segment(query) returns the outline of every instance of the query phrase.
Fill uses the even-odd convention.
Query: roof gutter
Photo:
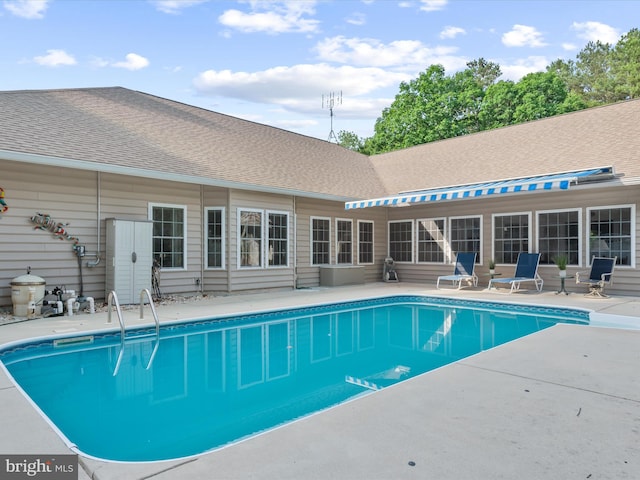
[[[89,171],[148,178],[224,188],[255,191],[259,192],[303,197],[342,202],[353,200],[352,197],[327,194],[253,184],[216,179],[205,177],[172,173],[101,163],[57,157],[4,150],[0,150],[0,159],[25,163],[75,169]]]

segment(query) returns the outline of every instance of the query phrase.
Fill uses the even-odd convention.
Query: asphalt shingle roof
[[[103,165],[201,178],[245,188],[294,191],[304,195],[345,199],[363,199],[395,194],[399,192],[544,174],[612,165],[625,181],[640,183],[640,100],[633,100],[498,129],[426,144],[393,152],[368,157],[328,142],[120,87],[80,89],[0,92],[0,150],[94,163],[99,170]]]
[[[96,163],[96,169],[101,164],[200,177],[238,184],[296,191],[345,198],[377,195],[383,188],[367,157],[332,143],[119,87],[58,90],[0,92],[0,149]]]

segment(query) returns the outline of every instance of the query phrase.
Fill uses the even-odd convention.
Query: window
[[[326,218],[311,218],[311,231],[312,253],[312,265],[321,265],[330,263],[330,219]]]
[[[268,213],[268,221],[269,225],[268,230],[269,266],[288,266],[288,214],[284,213]]]
[[[224,268],[224,234],[225,230],[224,219],[224,208],[205,208],[205,260],[206,268]]]
[[[529,223],[530,225],[530,213],[522,213],[524,214],[493,215],[493,230],[494,234],[493,239],[493,257],[496,263],[503,264],[516,264],[519,252],[529,252],[530,236]]]
[[[634,262],[633,253],[633,248],[635,241],[633,233],[635,228],[634,222],[635,214],[633,206],[612,206],[614,207],[591,208],[587,209],[589,228],[589,250],[588,254],[589,262],[592,256],[617,257],[617,265],[633,266]]]
[[[336,220],[337,258],[336,264],[352,264],[352,220]]]
[[[567,255],[569,265],[579,265],[580,257],[580,244],[579,240],[581,235],[580,210],[571,210],[567,211],[550,211],[537,213],[538,235],[538,251],[540,254],[540,265],[552,265],[556,256],[561,255]]]
[[[239,210],[240,260],[240,267],[283,267],[288,265],[288,237],[289,229],[288,222],[289,214],[281,212],[272,212],[255,209],[244,209]],[[263,224],[266,218],[266,229]],[[266,266],[264,259],[267,259]]]
[[[374,262],[373,233],[374,229],[374,223],[370,221],[358,221],[358,262],[361,264],[373,264]]]
[[[240,262],[240,267],[259,267],[263,265],[262,260],[262,233],[263,229],[262,224],[263,214],[261,210],[239,210],[239,216],[240,254],[239,258]]]
[[[168,205],[150,204],[151,218],[153,222],[153,257],[160,265],[163,269],[174,268],[184,268],[186,255],[185,248],[186,243],[185,238],[185,229],[186,207]]]
[[[482,233],[481,224],[482,216],[474,217],[451,217],[449,233],[450,237],[450,245],[453,258],[459,252],[476,252],[478,255],[478,262],[481,262],[482,247],[481,243]]]
[[[389,256],[399,262],[413,262],[413,221],[394,221],[389,223]]]
[[[444,218],[437,218],[433,219],[421,219],[417,220],[417,234],[418,262],[440,263],[444,263],[445,259],[445,222]]]

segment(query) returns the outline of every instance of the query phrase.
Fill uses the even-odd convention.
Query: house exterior
[[[11,305],[11,280],[30,270],[47,281],[47,289],[59,286],[104,300],[114,282],[114,239],[125,238],[129,222],[151,223],[150,253],[160,266],[160,288],[163,294],[213,293],[313,287],[327,282],[326,272],[348,273],[354,281],[381,282],[384,257],[393,256],[400,280],[434,284],[437,276],[451,272],[456,251],[478,251],[478,271],[486,273],[489,259],[496,259],[500,273],[512,274],[518,251],[541,252],[540,271],[547,289],[558,286],[554,255],[569,254],[569,274],[588,269],[591,255],[615,255],[619,259],[610,293],[636,295],[640,287],[640,274],[636,266],[640,188],[640,101],[634,100],[368,157],[331,143],[119,87],[109,88],[0,92],[0,267],[0,305]]]

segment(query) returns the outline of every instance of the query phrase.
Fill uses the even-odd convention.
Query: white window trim
[[[225,207],[217,207],[213,206],[204,208],[204,255],[205,253],[204,261],[206,270],[226,270],[226,211]],[[208,211],[221,211],[221,227],[222,229],[221,246],[222,251],[221,266],[212,267],[208,265],[208,238],[207,234],[208,230]]]
[[[427,217],[415,219],[415,246],[416,250],[415,259],[415,264],[428,265],[441,265],[449,263],[452,263],[449,254],[450,249],[449,240],[447,236],[448,226],[447,217]],[[420,241],[419,238],[419,223],[423,221],[437,221],[442,219],[443,225],[443,261],[441,262],[420,261],[419,252]]]
[[[331,217],[311,216],[309,225],[310,255],[310,266],[315,267],[329,265],[331,265],[332,239],[332,226]],[[329,254],[328,263],[323,263],[319,264],[313,263],[314,256],[314,252],[313,225],[314,220],[320,220],[327,221],[329,226]]]
[[[186,205],[158,203],[148,203],[148,219],[153,222],[153,208],[157,207],[162,208],[166,208],[183,209],[183,230],[182,234],[183,242],[183,267],[163,267],[160,271],[187,271],[188,259],[187,255],[188,247],[187,249],[188,241],[187,237],[188,211]],[[153,239],[153,232],[152,237]]]
[[[357,235],[356,256],[356,260],[357,264],[362,265],[371,265],[375,264],[375,224],[373,220],[360,220],[360,219],[356,221]],[[372,262],[360,262],[360,224],[367,224],[371,224],[372,240],[371,244],[372,246]]]
[[[615,269],[634,269],[636,265],[636,225],[637,221],[636,216],[636,204],[620,204],[618,205],[607,205],[587,207],[586,209],[585,222],[585,237],[590,236],[590,212],[593,210],[600,210],[616,208],[630,208],[631,214],[631,265],[622,265],[616,264]],[[585,248],[588,265],[591,265],[591,254],[589,244]]]
[[[482,214],[478,215],[470,215],[454,216],[448,217],[448,225],[447,223],[448,230],[447,243],[448,241],[447,249],[448,263],[454,263],[455,259],[453,255],[452,242],[451,235],[452,229],[451,225],[452,225],[453,220],[464,219],[471,219],[475,218],[479,219],[479,239],[480,243],[478,255],[478,261],[477,265],[483,265],[484,234],[483,229],[484,228],[483,215]]]
[[[354,235],[353,228],[354,224],[353,219],[345,218],[334,218],[335,228],[334,237],[336,249],[335,256],[335,261],[336,265],[354,265],[354,257],[353,259],[354,251]],[[339,233],[338,224],[340,222],[349,222],[351,227],[351,256],[350,254],[351,261],[347,263],[339,263],[339,253],[338,249],[340,244],[338,237]]]
[[[565,209],[559,209],[539,210],[535,211],[536,217],[535,240],[535,251],[540,253],[539,240],[540,242],[539,233],[540,222],[539,219],[541,214],[553,213],[578,212],[578,265],[567,265],[571,267],[583,268],[583,257],[584,249],[583,251],[584,244],[583,240],[584,236],[583,221],[583,215],[582,208],[567,208]],[[549,267],[558,268],[554,265],[547,265],[540,264],[539,268],[551,268]]]
[[[291,256],[291,215],[289,211],[269,210],[265,210],[263,221],[266,227],[264,231],[264,247],[265,251],[264,256],[265,260],[264,267],[270,269],[284,269],[289,268]],[[287,261],[285,265],[269,265],[269,240],[270,240],[268,228],[268,219],[271,214],[286,216],[286,221],[287,235],[286,239],[287,245]]]
[[[237,217],[237,269],[243,271],[264,269],[265,259],[264,252],[265,248],[264,244],[265,228],[265,213],[263,209],[259,209],[247,207],[237,207],[236,211]],[[261,244],[260,255],[260,263],[256,266],[241,266],[242,252],[242,243],[241,220],[241,216],[242,212],[246,212],[261,213],[261,236],[260,240]]]
[[[291,255],[291,212],[286,211],[262,209],[249,207],[237,207],[237,269],[243,271],[265,269],[285,269],[290,267]],[[242,246],[241,218],[242,212],[251,212],[261,214],[260,264],[256,266],[241,266]],[[268,219],[271,214],[286,216],[287,238],[286,237],[287,247],[287,263],[284,265],[269,265],[269,242]]]
[[[387,222],[387,257],[391,257],[390,247],[391,241],[390,237],[391,231],[390,225],[396,223],[411,223],[411,231],[410,235],[411,241],[411,261],[399,261],[395,258],[393,258],[395,263],[404,264],[414,264],[416,256],[416,246],[415,221],[412,219],[404,219],[400,220],[391,220]]]
[[[496,217],[519,216],[526,215],[528,222],[528,236],[527,240],[529,247],[529,251],[525,253],[531,253],[533,245],[533,233],[532,231],[534,227],[532,223],[532,211],[525,211],[521,212],[511,212],[493,213],[491,216],[491,258],[496,259],[495,244],[495,221]],[[516,264],[496,263],[497,266],[512,266]]]

